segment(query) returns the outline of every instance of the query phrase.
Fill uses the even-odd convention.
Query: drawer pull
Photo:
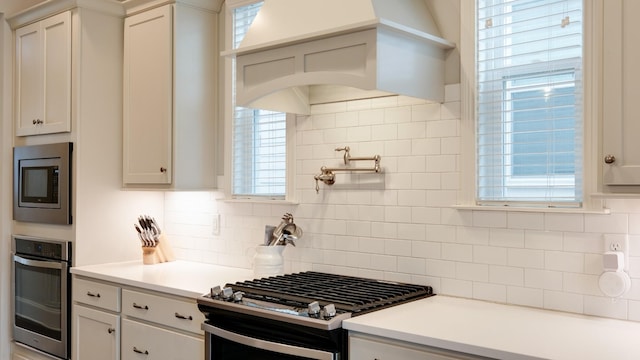
[[[113,328],[108,328],[108,333],[111,334],[115,332],[115,329]]]
[[[95,293],[95,294],[89,291],[87,291],[86,295],[90,297],[94,297],[98,298],[102,297],[100,295],[100,293]]]
[[[143,351],[138,349],[137,349],[134,345],[133,350],[134,352],[140,354],[148,355],[150,353],[146,350]]]
[[[133,307],[138,309],[149,310],[149,307],[146,305],[139,305],[134,302],[132,305]]]
[[[193,320],[193,317],[189,315],[188,317],[180,314],[176,312],[175,315],[176,318],[187,320]]]

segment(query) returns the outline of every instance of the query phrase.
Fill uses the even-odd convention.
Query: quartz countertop
[[[72,274],[79,275],[99,280],[108,281],[130,286],[192,298],[196,298],[208,292],[211,287],[249,279],[253,279],[253,270],[178,260],[169,262],[150,265],[145,265],[140,261],[123,262],[73,267],[69,270]]]
[[[343,327],[349,330],[419,344],[499,359],[531,360],[536,359],[579,360],[595,360],[610,359],[623,360],[640,359],[640,349],[637,339],[640,334],[640,323],[627,321],[581,315],[437,295],[424,299],[359,316],[343,321]]]

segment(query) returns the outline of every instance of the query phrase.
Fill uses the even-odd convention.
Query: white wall
[[[278,205],[224,202],[218,192],[165,193],[165,229],[179,257],[191,260],[250,268],[254,247],[262,241],[265,224],[276,225],[284,212],[291,212],[306,233],[296,246],[285,249],[286,271],[315,270],[433,285],[437,293],[541,308],[640,321],[640,200],[608,200],[611,215],[457,210],[449,206],[456,203],[460,184],[460,116],[459,85],[449,85],[447,89],[447,102],[441,105],[403,97],[393,97],[315,106],[311,116],[297,118],[297,183],[298,205]],[[603,234],[628,234],[630,238],[632,290],[621,299],[613,301],[600,294],[597,281],[602,269]],[[330,187],[320,183],[320,194],[315,194],[313,177],[322,165],[338,167],[343,159],[332,149],[346,145],[351,147],[353,156],[381,155],[384,175],[355,176],[339,173],[336,184]],[[213,217],[221,213],[221,234],[212,236]]]

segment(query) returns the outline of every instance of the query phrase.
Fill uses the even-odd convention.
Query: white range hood
[[[444,68],[446,52],[456,45],[440,37],[438,28],[428,9],[424,0],[266,0],[248,31],[243,41],[237,49],[223,52],[224,56],[235,56],[237,61],[236,102],[241,106],[304,114],[310,114],[310,104],[357,98],[399,94],[441,102],[444,100]]]

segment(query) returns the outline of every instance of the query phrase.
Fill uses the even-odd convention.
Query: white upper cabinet
[[[67,11],[29,25],[19,28],[15,30],[15,119],[16,123],[15,134],[20,136],[66,132],[71,131],[71,13]]]
[[[182,189],[199,189],[216,188],[216,148],[217,100],[216,96],[218,60],[217,39],[217,12],[176,3],[136,13],[125,19],[123,104],[124,108],[123,151],[123,182],[125,187],[140,187]]]
[[[638,83],[640,79],[640,49],[636,43],[635,36],[640,30],[640,23],[636,20],[640,12],[640,3],[636,0],[607,0],[603,12],[604,26],[603,49],[603,74],[602,78],[603,88],[602,135],[603,142],[601,158],[603,171],[603,183],[605,191],[614,192],[629,191],[638,192],[625,185],[640,185],[640,143],[637,138],[640,133],[640,122],[637,117],[640,112],[640,87]]]

